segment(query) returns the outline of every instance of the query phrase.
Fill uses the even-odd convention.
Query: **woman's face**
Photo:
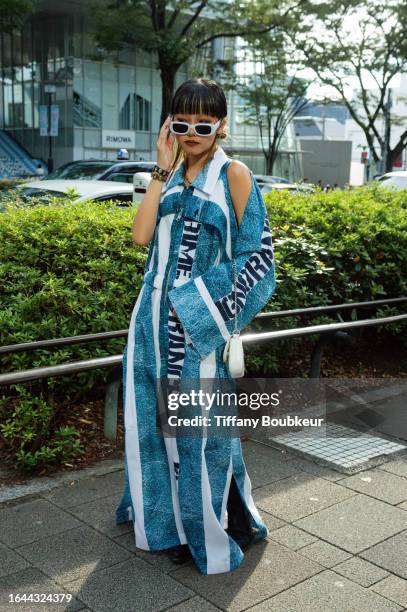
[[[226,122],[226,118],[225,117],[213,135],[209,136],[200,136],[196,134],[192,128],[189,128],[188,133],[184,135],[175,135],[176,140],[186,154],[193,155],[201,155],[210,150],[218,132],[221,132]],[[218,117],[209,115],[189,114],[185,114],[175,113],[173,120],[176,121],[184,121],[190,124],[201,123],[217,123]]]

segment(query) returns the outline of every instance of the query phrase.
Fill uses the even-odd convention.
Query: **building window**
[[[136,130],[141,131],[149,131],[151,128],[151,102],[150,102],[141,96],[136,94],[135,96],[136,104]]]

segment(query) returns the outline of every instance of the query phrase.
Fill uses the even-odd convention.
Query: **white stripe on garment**
[[[144,286],[142,286],[135,304],[132,315],[129,328],[127,350],[126,389],[125,424],[125,438],[128,468],[129,484],[135,513],[134,522],[134,528],[136,541],[136,545],[142,549],[149,550],[144,523],[143,491],[142,484],[142,474],[139,445],[137,417],[135,396],[134,379],[134,369],[133,365],[134,359],[135,322],[144,291]]]
[[[201,489],[203,512],[204,533],[207,562],[207,574],[214,574],[230,571],[230,552],[229,537],[223,527],[223,521],[220,523],[217,518],[212,503],[212,496],[207,466],[205,456],[205,451],[207,439],[206,433],[207,427],[203,427],[202,449],[201,456]],[[209,393],[212,391],[210,381],[214,380],[216,372],[216,349],[200,361],[200,373],[201,389]],[[201,415],[208,416],[209,411],[202,405]]]
[[[136,516],[132,517],[135,525],[135,535],[137,543],[142,547],[148,549],[144,523],[143,496],[141,474],[141,464],[139,446],[138,429],[136,411],[134,385],[134,371],[133,367],[135,322],[143,292],[143,287],[139,293],[136,303],[133,309],[132,317],[129,328],[126,380],[126,396],[127,404],[125,412],[126,419],[125,423],[127,458],[131,465],[128,476],[132,500],[136,500],[135,506],[136,506],[135,512]],[[154,243],[148,269],[149,271],[153,268],[156,245]],[[130,434],[130,433],[134,428],[134,434]],[[134,435],[134,440],[129,439]]]
[[[179,462],[178,453],[175,439],[164,436],[164,441],[166,449],[168,461],[171,485],[171,490],[173,509],[176,526],[181,545],[187,543],[186,537],[182,523],[178,494],[178,483],[175,477],[173,465],[174,461]],[[170,246],[171,229],[175,214],[173,213],[162,217],[159,224],[159,230],[158,243],[159,247],[158,254],[158,265],[157,274],[164,275],[168,261]],[[157,378],[161,378],[161,357],[159,340],[160,318],[160,303],[162,295],[162,291],[155,288],[152,293],[153,333],[154,352],[155,354]],[[158,397],[163,399],[162,393],[158,393]]]
[[[221,209],[225,217],[226,225],[226,235],[225,250],[228,257],[231,258],[232,251],[231,244],[230,214],[225,192],[223,181],[219,181],[218,185],[217,185],[215,190],[209,195],[203,191],[198,188],[194,189],[194,194],[196,195],[203,200],[210,200],[211,206],[216,205]]]
[[[171,230],[172,224],[176,213],[172,213],[163,216],[160,220],[158,226],[158,249],[157,272],[158,274],[163,275],[168,261],[170,247],[171,235]]]
[[[179,460],[176,437],[164,437],[165,444],[169,463],[169,469],[171,481],[172,501],[175,520],[178,535],[181,544],[187,544],[187,540],[182,522],[179,502],[178,489],[178,481],[176,480],[173,465],[175,460],[179,464]]]
[[[226,197],[224,182],[220,180],[215,191],[211,195],[210,199],[220,207],[225,217],[226,221],[226,235],[225,250],[228,257],[231,258],[232,251],[231,242],[230,214],[230,213]]]
[[[227,529],[228,525],[227,503],[229,492],[232,474],[232,456],[231,456],[229,465],[227,473],[225,488],[222,502],[221,515],[221,524],[223,524],[224,529]]]
[[[244,497],[247,505],[251,513],[259,522],[264,523],[255,505],[252,495],[252,487],[250,479],[245,467],[244,491]]]
[[[176,185],[176,186],[165,189],[163,188],[162,194],[160,198],[160,203],[168,196],[173,194],[179,192],[183,191],[184,188],[183,185]]]

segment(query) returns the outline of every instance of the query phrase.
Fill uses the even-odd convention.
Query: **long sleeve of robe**
[[[229,338],[234,328],[234,319],[235,315],[232,258],[226,258],[210,268],[203,274],[190,280],[182,285],[171,289],[168,293],[168,298],[190,340],[202,358],[206,356]],[[234,256],[236,261],[236,296],[238,329],[243,330],[266,305],[273,294],[276,285],[274,255],[268,215],[260,189],[252,174],[252,189],[242,217],[235,242]]]

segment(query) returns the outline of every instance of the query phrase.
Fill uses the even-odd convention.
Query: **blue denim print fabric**
[[[131,316],[128,338],[123,355],[123,392],[125,431],[125,489],[116,513],[116,524],[133,521],[136,548],[152,551],[162,550],[181,544],[188,544],[197,567],[205,575],[231,571],[242,563],[244,555],[239,545],[227,532],[227,500],[232,477],[234,477],[244,508],[248,511],[257,542],[269,532],[253,502],[251,482],[243,459],[240,437],[217,438],[181,436],[170,438],[158,435],[156,427],[157,405],[157,378],[181,380],[188,378],[233,380],[223,357],[223,349],[233,329],[235,313],[242,331],[269,301],[275,289],[275,268],[268,216],[260,189],[252,172],[252,188],[239,228],[228,184],[226,171],[231,160],[219,145],[214,154],[201,170],[188,189],[183,184],[184,162],[177,168],[163,187],[154,234],[150,243],[143,283]],[[234,311],[233,271],[231,260],[236,259],[236,284],[237,312]]]

